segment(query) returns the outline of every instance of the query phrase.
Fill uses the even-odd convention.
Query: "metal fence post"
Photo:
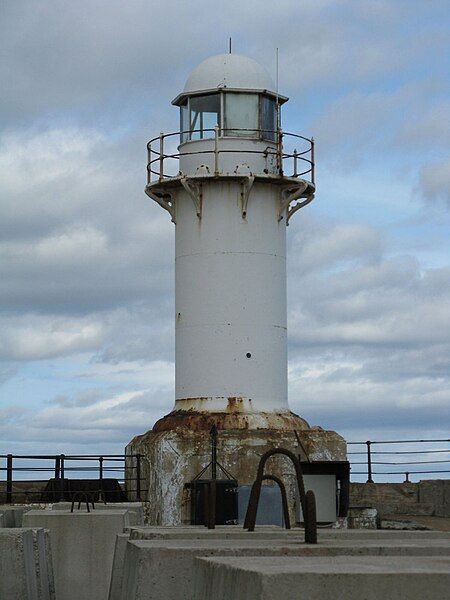
[[[65,463],[64,465],[65,456],[66,455],[62,454],[60,456],[60,475],[61,479],[64,479],[65,475],[64,471],[65,469]]]
[[[367,449],[367,473],[368,477],[367,479],[367,483],[375,483],[373,482],[372,473],[371,452],[371,441],[366,441]]]
[[[103,463],[104,459],[101,455],[98,460],[99,460],[99,477],[100,483],[102,483],[103,477]]]
[[[137,453],[136,458],[136,495],[137,501],[141,501],[141,462],[140,464],[141,455]]]
[[[13,458],[12,454],[7,454],[7,471],[6,494],[6,503],[8,504],[12,503],[12,492],[13,470]]]
[[[55,457],[55,479],[59,479],[60,477],[60,457]]]

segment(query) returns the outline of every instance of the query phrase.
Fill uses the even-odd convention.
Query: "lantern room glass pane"
[[[186,99],[185,104],[180,106],[180,132],[181,130],[180,138],[181,144],[189,139],[189,119],[188,104]]]
[[[220,94],[211,94],[206,96],[199,96],[191,97],[189,102],[190,108],[190,139],[194,140],[210,138],[214,138],[214,127],[220,123]]]
[[[224,94],[225,98],[225,106],[224,110],[225,116],[225,129],[224,134],[227,136],[250,137],[254,137],[258,136],[259,122],[259,94],[231,93],[229,92]]]
[[[261,101],[261,121],[262,137],[267,140],[275,141],[276,137],[277,120],[276,117],[276,100],[267,96],[262,96]]]

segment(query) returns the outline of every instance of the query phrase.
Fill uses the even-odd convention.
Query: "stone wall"
[[[450,480],[429,480],[416,483],[351,483],[350,490],[350,506],[376,508],[380,517],[396,515],[409,516],[429,516],[450,517]]]

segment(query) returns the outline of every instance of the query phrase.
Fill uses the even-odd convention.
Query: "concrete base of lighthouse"
[[[210,428],[214,422],[219,429],[217,451],[218,461],[238,482],[239,487],[253,485],[260,457],[268,450],[277,447],[282,447],[292,451],[304,462],[313,464],[341,463],[347,460],[345,440],[334,431],[326,431],[318,427],[310,428],[305,421],[293,413],[271,414],[266,424],[272,422],[273,427],[257,428],[245,428],[245,423],[252,425],[253,417],[261,423],[264,414],[246,415],[235,421],[235,428],[221,429],[223,415],[194,413],[181,415],[174,412],[161,419],[152,430],[133,439],[126,448],[126,454],[141,454],[141,486],[144,491],[141,498],[146,501],[146,518],[149,525],[176,525],[189,524],[191,519],[190,492],[186,485],[194,479],[208,463],[211,457],[211,447]],[[296,485],[293,469],[289,462],[282,456],[272,458],[268,464],[268,471],[285,481],[293,524],[298,520],[296,501]],[[129,490],[132,498],[135,484],[132,480]],[[135,472],[129,470],[128,478],[135,476]]]

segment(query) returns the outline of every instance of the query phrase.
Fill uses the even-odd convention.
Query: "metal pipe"
[[[12,492],[13,470],[13,459],[12,454],[7,454],[7,471],[6,494],[6,503],[8,504],[12,503]]]
[[[137,501],[141,501],[141,464],[140,459],[141,461],[141,456],[140,454],[136,454],[136,495]]]
[[[160,182],[163,178],[164,156],[164,136],[163,132],[161,132],[159,138],[160,142],[159,149],[159,180]]]
[[[104,459],[101,455],[99,458],[99,476],[100,484],[102,484],[103,476],[103,463]]]
[[[366,441],[367,449],[367,483],[373,483],[372,472],[371,450],[371,443],[370,441]]]
[[[211,441],[211,474],[214,481],[217,479],[217,442],[218,432],[217,428],[214,424],[210,431]]]
[[[147,156],[148,161],[147,164],[147,185],[151,184],[152,178],[151,169],[152,151],[151,147],[151,143],[150,142],[147,146],[148,153]]]
[[[315,185],[315,155],[314,138],[311,138],[311,164],[312,162],[311,171],[311,180],[314,185]]]

